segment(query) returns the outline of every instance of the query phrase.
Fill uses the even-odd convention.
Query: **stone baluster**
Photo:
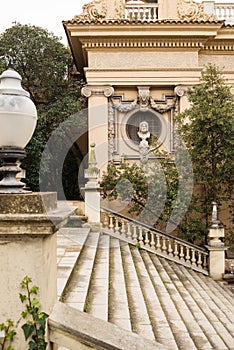
[[[109,224],[108,215],[107,213],[103,213],[103,226],[104,228],[108,228]]]
[[[196,260],[195,251],[196,250],[192,249],[192,253],[191,262],[192,266],[197,266]]]
[[[127,222],[127,231],[126,236],[128,239],[132,239],[131,227],[131,223],[129,222]]]
[[[162,251],[165,255],[167,253],[166,238],[164,237],[162,237]]]
[[[139,230],[139,236],[138,241],[139,239],[140,246],[144,246],[143,237],[142,231],[143,231],[142,227],[140,226],[138,226]]]
[[[173,256],[173,254],[172,243],[170,239],[168,239],[168,254],[169,256]]]
[[[145,236],[145,246],[148,247],[149,247],[150,240],[149,239],[149,232],[146,228],[146,230],[144,230]]]
[[[137,226],[136,225],[132,225],[133,229],[133,233],[132,238],[134,243],[137,243]]]
[[[109,215],[109,229],[113,232],[114,232],[114,228],[113,217],[114,219],[113,215]]]
[[[178,244],[175,240],[174,245],[174,257],[177,258],[178,258],[179,253],[178,248]]]
[[[120,233],[120,228],[119,224],[120,222],[118,218],[119,217],[115,217],[115,233]]]
[[[189,264],[191,263],[190,248],[186,246],[186,254],[185,259],[186,263],[190,263]]]
[[[182,245],[180,245],[180,252],[179,256],[181,261],[185,261],[184,256],[184,246]]]
[[[151,248],[155,249],[155,236],[154,232],[151,231],[150,234],[151,235],[150,246]]]
[[[127,237],[126,236],[125,230],[126,232],[125,227],[125,221],[123,218],[121,221],[121,228],[120,232],[121,230],[121,234],[123,237]]]
[[[202,260],[201,255],[202,257],[201,252],[198,252],[197,266],[200,268],[202,267]]]
[[[157,251],[161,251],[161,239],[160,235],[156,234],[156,249]]]

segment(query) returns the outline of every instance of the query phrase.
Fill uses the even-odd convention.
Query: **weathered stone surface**
[[[15,194],[0,194],[0,214],[41,214],[56,209],[57,205],[57,193],[53,192],[46,193],[37,193]]]

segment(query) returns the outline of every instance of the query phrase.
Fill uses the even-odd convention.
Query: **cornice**
[[[229,52],[233,51],[234,53],[234,37],[232,41],[217,41],[207,42],[204,46],[203,50],[208,51],[214,51],[223,52],[223,51],[231,53]]]
[[[82,48],[87,50],[92,49],[118,48],[132,48],[130,49],[139,48],[150,48],[148,49],[163,48],[169,49],[171,48],[202,49],[206,41],[204,38],[178,39],[175,38],[174,41],[172,38],[168,39],[167,38],[151,40],[148,40],[141,37],[137,40],[132,38],[125,39],[119,38],[112,38],[108,39],[102,38],[82,39]]]

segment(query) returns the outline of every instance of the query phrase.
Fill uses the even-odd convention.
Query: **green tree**
[[[221,206],[225,202],[231,203],[233,196],[234,179],[233,172],[234,150],[234,97],[219,68],[211,64],[207,64],[202,74],[201,80],[201,84],[194,87],[188,91],[188,99],[191,104],[191,108],[179,115],[177,121],[180,133],[188,148],[192,159],[195,179],[195,184],[200,192],[200,201],[202,204],[207,226],[209,215],[211,211],[210,205],[212,201],[217,201]]]
[[[71,115],[80,110],[84,104],[84,100],[80,96],[80,89],[83,83],[72,74],[73,68],[73,60],[70,51],[61,43],[59,38],[46,30],[40,27],[28,25],[22,25],[18,23],[5,31],[0,36],[0,56],[9,55],[13,58],[14,68],[19,72],[22,77],[22,85],[28,91],[38,110],[38,122],[37,127],[32,139],[26,148],[27,156],[23,163],[23,167],[26,168],[28,185],[35,191],[39,189],[39,171],[41,155],[48,140],[55,129]],[[74,162],[80,160],[85,155],[81,151],[78,144],[72,146]],[[69,172],[69,167],[65,167],[64,175],[72,180],[76,178],[77,174]],[[84,114],[79,123],[82,129],[87,128],[87,121]],[[1,60],[0,68],[2,72],[6,67]],[[59,147],[62,148],[61,141]]]

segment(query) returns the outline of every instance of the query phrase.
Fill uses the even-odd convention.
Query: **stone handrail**
[[[48,336],[50,344],[50,349],[57,349],[57,345],[64,347],[70,350],[78,350],[76,349],[89,350],[93,349],[102,350],[133,350],[131,349],[140,350],[144,349],[151,350],[168,350],[168,348],[155,341],[148,340],[136,334],[120,328],[110,323],[94,317],[86,313],[82,312],[60,302],[58,302],[55,306],[48,320]]]
[[[156,21],[158,18],[158,8],[159,4],[155,3],[157,4],[126,4],[125,7],[125,18],[128,19],[133,20],[137,20],[142,21],[140,20],[152,21]]]
[[[104,231],[108,229],[108,232],[118,236],[128,241],[138,245],[142,248],[155,252],[159,255],[164,257],[170,260],[175,261],[185,266],[189,266],[195,270],[200,271],[207,275],[208,273],[208,257],[209,253],[204,249],[172,235],[165,233],[154,228],[122,215],[118,214],[107,208],[102,208],[101,219]]]
[[[215,14],[219,20],[225,20],[226,24],[234,24],[234,3],[226,3],[218,2],[214,4],[215,10]]]

